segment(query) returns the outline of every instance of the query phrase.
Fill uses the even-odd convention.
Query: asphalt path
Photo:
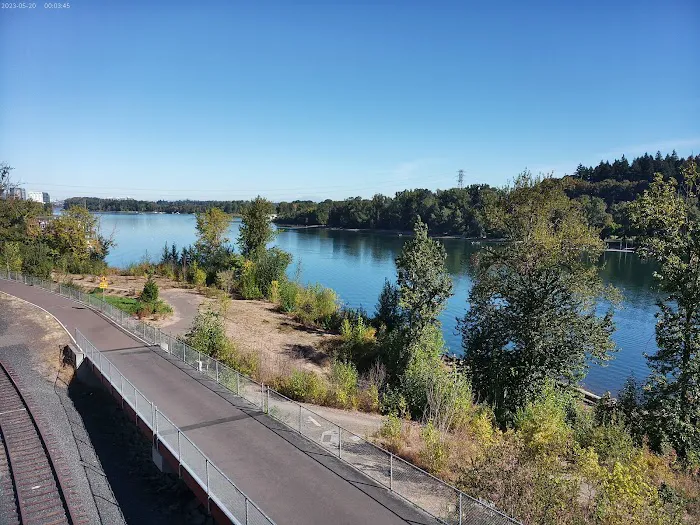
[[[192,441],[277,524],[309,525],[314,524],[399,524],[434,525],[436,521],[314,444],[259,412],[246,401],[231,395],[216,384],[156,348],[147,346],[96,312],[80,304],[40,288],[0,279],[0,290],[40,306],[55,316],[72,335],[77,329],[102,351],[123,374],[176,425],[185,431]]]

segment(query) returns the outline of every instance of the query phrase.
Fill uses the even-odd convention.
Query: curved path
[[[352,524],[400,525],[404,523],[434,525],[436,521],[323,450],[254,409],[246,401],[228,394],[187,366],[147,346],[91,309],[40,288],[0,279],[0,290],[40,306],[52,314],[72,333],[77,329],[96,345],[132,383],[195,442],[203,452],[279,525]]]

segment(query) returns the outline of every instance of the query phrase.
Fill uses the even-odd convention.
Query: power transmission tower
[[[464,175],[464,170],[460,169],[458,172],[458,187],[459,189],[463,189]]]

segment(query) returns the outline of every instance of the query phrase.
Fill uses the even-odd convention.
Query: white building
[[[31,192],[27,192],[27,200],[32,201],[38,202],[43,204],[44,203],[43,192],[29,191]]]

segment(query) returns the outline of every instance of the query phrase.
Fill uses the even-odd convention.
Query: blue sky
[[[466,169],[466,182],[502,185],[525,168],[563,175],[580,163],[593,164],[604,158],[675,149],[682,155],[700,152],[700,4],[697,0],[553,2],[430,2],[404,1],[302,2],[230,1],[188,2],[77,0],[66,9],[4,9],[0,11],[0,158],[15,167],[14,176],[30,190],[44,190],[56,197],[83,195],[147,198],[248,198],[259,193],[274,200],[384,194],[411,187],[445,188],[455,185],[457,169]]]

